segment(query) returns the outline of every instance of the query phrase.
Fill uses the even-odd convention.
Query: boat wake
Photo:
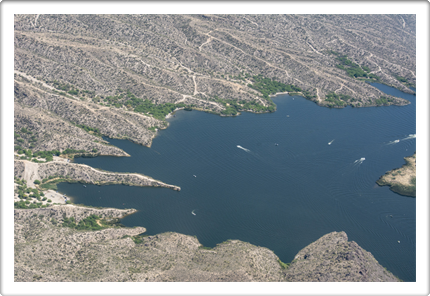
[[[416,134],[409,134],[408,136],[401,140],[404,141],[402,140],[407,140],[411,139],[416,138]]]
[[[395,144],[400,142],[400,141],[398,138],[397,140],[391,141],[388,143],[386,144],[389,145]]]
[[[193,210],[190,212],[194,215],[196,215],[195,210]]]
[[[354,161],[354,165],[360,165],[364,162],[365,158],[363,157]]]
[[[416,134],[409,134],[408,136],[402,139],[398,139],[393,141],[388,142],[387,145],[391,145],[399,143],[401,141],[403,141],[416,138]]]
[[[334,139],[327,144],[330,145],[334,142],[334,141]]]
[[[239,145],[237,145],[237,148],[241,149],[249,153],[250,152],[252,152],[250,150],[243,147]]]

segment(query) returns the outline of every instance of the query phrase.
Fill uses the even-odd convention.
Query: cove
[[[196,111],[178,111],[175,117],[168,119],[170,126],[165,130],[160,130],[150,149],[124,140],[106,139],[112,144],[124,149],[131,157],[120,158],[112,157],[78,158],[74,161],[114,172],[138,172],[181,188],[180,192],[162,188],[146,188],[117,185],[101,186],[62,183],[58,185],[59,191],[72,197],[75,203],[100,207],[137,208],[138,212],[123,219],[122,223],[127,226],[144,226],[148,235],[171,231],[196,236],[204,246],[212,247],[228,239],[237,239],[271,249],[284,262],[291,262],[298,251],[327,233],[334,231],[345,231],[349,238],[374,255],[380,264],[404,281],[415,281],[416,217],[415,198],[401,196],[375,183],[384,172],[404,165],[403,157],[412,155],[416,148],[415,139],[407,136],[416,133],[415,97],[387,86],[374,84],[382,91],[412,101],[406,106],[332,109],[321,107],[301,97],[282,95],[273,99],[277,106],[277,112],[262,114],[243,113],[235,117],[224,117]],[[399,138],[399,143],[389,144]]]

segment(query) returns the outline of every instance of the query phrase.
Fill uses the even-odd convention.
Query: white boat
[[[393,142],[395,143],[399,143],[401,141],[398,139]]]
[[[196,215],[194,211],[195,211],[194,209],[191,213],[194,215]]]
[[[193,177],[196,177],[196,175],[193,175]]]

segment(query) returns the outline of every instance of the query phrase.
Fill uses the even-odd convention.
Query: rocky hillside
[[[223,99],[244,100],[258,100],[252,88],[248,87],[250,77],[260,74],[265,77],[275,78],[283,83],[295,85],[315,95],[313,100],[322,102],[327,93],[334,92],[351,96],[365,104],[373,105],[381,93],[357,78],[376,79],[410,92],[403,83],[415,84],[415,16],[411,15],[36,15],[16,15],[15,20],[15,66],[17,70],[50,83],[56,81],[73,86],[75,90],[95,92],[102,102],[107,96],[115,96],[120,90],[128,90],[139,98],[146,98],[155,103],[186,101],[203,107],[214,108],[210,103],[217,96]],[[361,70],[351,76],[347,71],[336,66],[342,64],[337,55],[345,56],[368,74],[364,75]],[[347,63],[344,67],[348,69],[354,65]],[[368,75],[375,74],[377,78]]]
[[[299,252],[290,266],[279,261],[278,257],[269,249],[236,240],[226,241],[211,249],[203,247],[195,237],[174,233],[164,233],[152,236],[138,235],[145,232],[144,227],[122,228],[108,222],[130,213],[134,210],[97,209],[69,206],[53,206],[48,208],[27,210],[15,209],[15,248],[14,277],[16,282],[41,281],[113,281],[182,281],[212,281],[242,282],[265,281],[399,281],[396,277],[379,265],[372,255],[361,248],[354,242],[348,242],[346,234],[333,232],[324,236]],[[87,222],[94,216],[99,226],[95,225],[96,230],[78,230],[85,227],[92,227]]]
[[[377,281],[382,282],[398,280],[378,263],[371,253],[364,250],[355,241],[349,241],[345,232],[332,232],[322,237],[313,243],[301,250],[295,257],[290,266],[285,273],[287,281],[303,281],[326,282],[360,282]]]
[[[350,104],[355,107],[385,105],[405,105],[406,100],[385,95],[367,82],[379,82],[394,86],[406,92],[412,92],[409,87],[415,85],[415,38],[415,15],[84,15],[15,15],[15,131],[18,135],[15,142],[17,148],[44,151],[71,149],[97,152],[104,155],[125,156],[125,152],[110,146],[100,136],[127,139],[149,147],[157,129],[168,127],[163,117],[177,108],[197,109],[224,115],[236,115],[239,111],[272,112],[277,108],[269,98],[273,93],[284,92],[299,94],[323,106],[340,108]],[[18,133],[23,127],[32,132],[32,136],[24,137]]]

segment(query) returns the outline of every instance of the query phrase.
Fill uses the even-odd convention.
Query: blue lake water
[[[408,135],[416,133],[415,97],[387,86],[374,84],[382,91],[412,101],[408,106],[332,109],[320,107],[301,97],[279,96],[273,100],[277,106],[277,112],[266,114],[243,113],[236,117],[224,117],[196,111],[179,111],[174,118],[169,118],[170,125],[166,130],[162,130],[154,140],[151,149],[127,141],[109,139],[110,143],[123,149],[132,156],[127,158],[105,157],[75,159],[75,163],[84,163],[94,167],[117,172],[138,172],[182,188],[180,192],[162,188],[147,188],[118,185],[100,186],[61,183],[58,190],[72,197],[75,203],[97,206],[139,209],[137,213],[122,219],[125,226],[145,226],[149,235],[172,231],[196,236],[203,245],[211,247],[228,239],[238,239],[271,249],[283,262],[291,262],[299,250],[331,231],[345,231],[349,238],[371,253],[385,267],[404,281],[416,281],[416,199],[392,193],[387,186],[379,187],[375,182],[387,171],[404,165],[404,157],[412,155],[416,148],[416,140]]]

